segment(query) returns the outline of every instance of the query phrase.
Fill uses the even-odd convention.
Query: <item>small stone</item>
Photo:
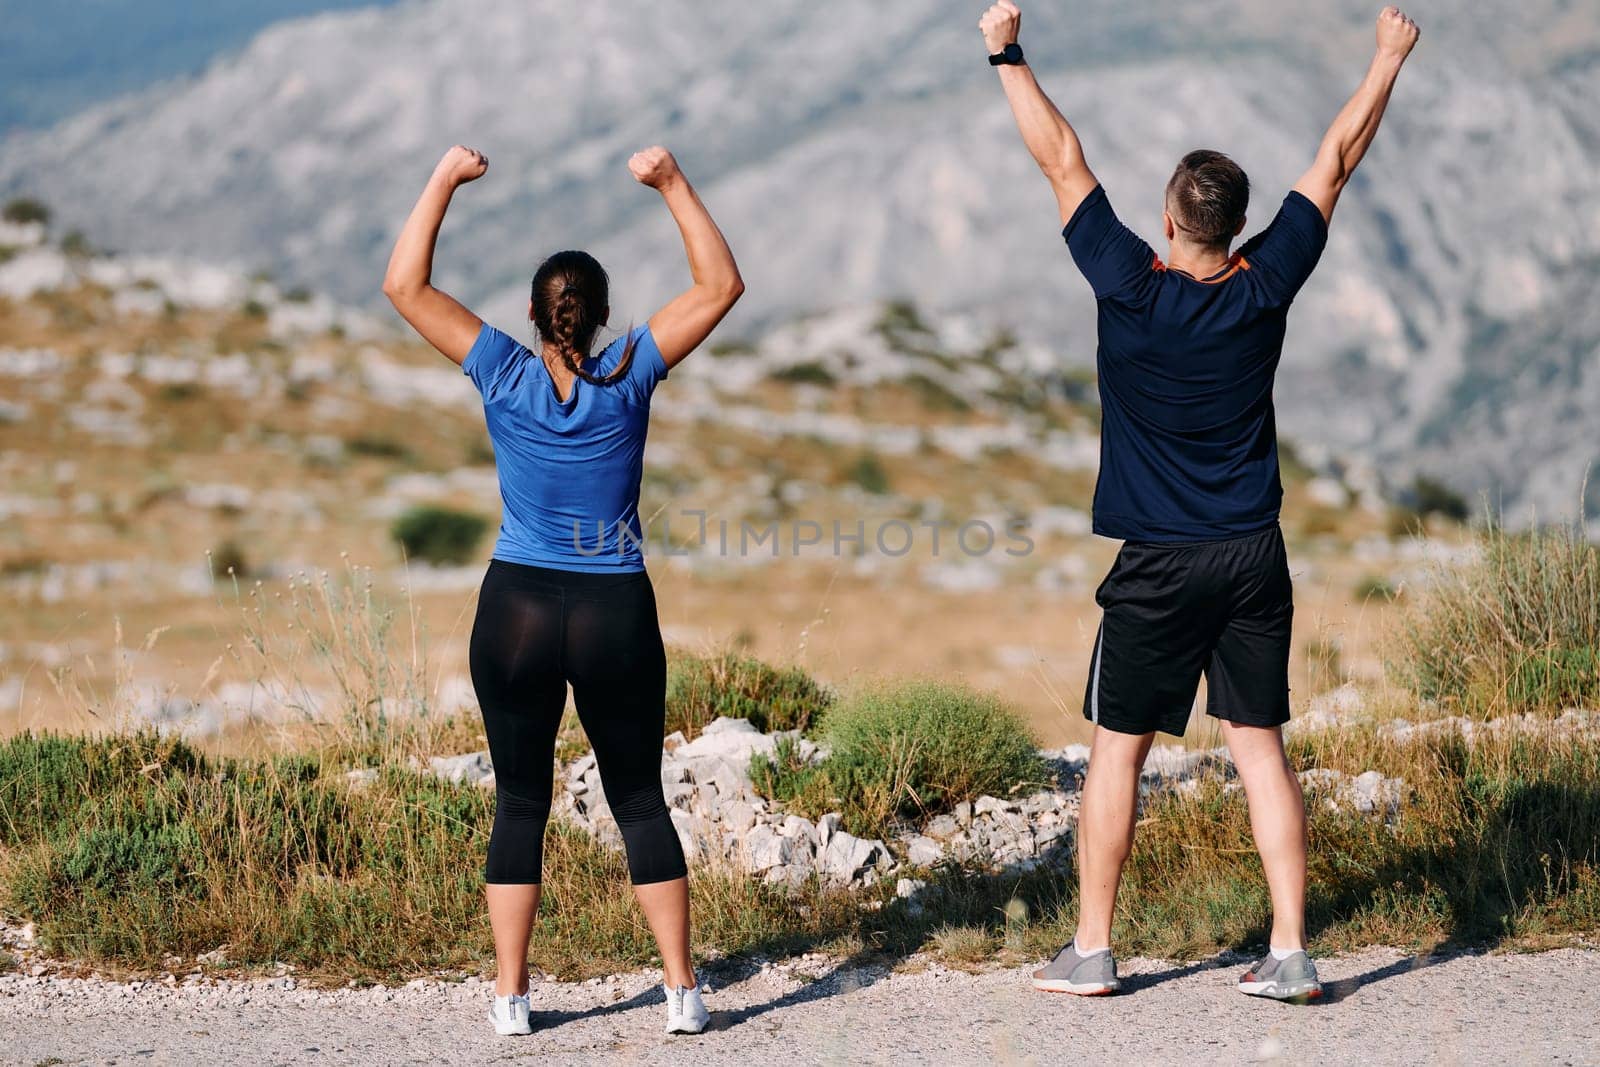
[[[466,784],[483,785],[485,779],[492,779],[493,769],[487,752],[475,752],[452,757],[434,757],[429,760],[429,766],[433,774],[455,784]]]
[[[736,800],[722,806],[721,811],[723,825],[737,835],[745,835],[757,822],[757,812],[750,803]]]
[[[698,785],[693,787],[693,810],[713,821],[719,820],[720,813],[719,791],[711,785]]]
[[[773,867],[765,873],[764,879],[768,884],[781,887],[792,893],[804,887],[813,874],[811,867],[795,864]]]
[[[378,779],[379,771],[375,768],[359,768],[347,771],[344,777],[348,788],[359,789],[366,787]]]
[[[778,867],[789,865],[794,857],[794,841],[782,836],[766,825],[758,825],[745,836],[742,845],[744,863],[747,870],[758,873]]]
[[[833,836],[838,830],[842,821],[842,815],[838,813],[827,813],[820,818],[816,825],[817,842],[819,850],[825,850]]]
[[[944,858],[944,846],[932,837],[920,835],[913,835],[906,839],[907,862],[916,867],[925,867],[937,865]]]
[[[972,802],[962,802],[957,804],[953,814],[959,826],[966,828],[971,827],[974,810]]]
[[[1018,806],[1010,802],[988,795],[980,796],[973,806],[973,816],[980,817],[986,815],[1015,811]]]
[[[879,865],[888,866],[888,853],[881,841],[860,839],[842,830],[831,835],[828,844],[821,854],[820,867],[825,876],[840,884],[847,884]]]
[[[925,830],[926,836],[940,840],[948,840],[960,832],[962,826],[953,815],[944,814],[936,817],[929,822]]]
[[[927,887],[928,883],[922,879],[901,878],[897,881],[895,891],[897,898],[905,900],[915,896]]]
[[[782,835],[793,837],[802,837],[809,840],[814,838],[817,831],[813,823],[809,820],[797,815],[787,814],[778,830]]]

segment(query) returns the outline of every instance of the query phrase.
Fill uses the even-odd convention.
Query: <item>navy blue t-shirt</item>
[[[657,384],[667,376],[667,367],[647,325],[631,332],[636,348],[627,374],[615,383],[603,386],[575,379],[568,399],[562,402],[543,360],[515,339],[485,324],[462,366],[482,394],[488,431],[493,443],[503,506],[501,531],[493,553],[497,560],[578,572],[635,572],[645,569],[638,506],[651,396]],[[584,368],[602,377],[616,369],[627,339],[618,338]]]
[[[1291,191],[1269,228],[1243,245],[1224,270],[1203,280],[1166,267],[1148,245],[1118,220],[1102,187],[1094,189],[1062,232],[1075,262],[1093,288],[1098,304],[1098,377],[1102,408],[1101,463],[1094,503],[1094,532],[1126,541],[1175,543],[1229,539],[1269,527],[1278,521],[1282,495],[1272,392],[1284,340],[1288,307],[1317,264],[1326,241],[1327,226],[1318,208],[1302,195]]]

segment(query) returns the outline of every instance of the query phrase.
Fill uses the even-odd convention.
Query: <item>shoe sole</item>
[[[1285,1002],[1304,1004],[1321,997],[1323,991],[1320,983],[1312,982],[1301,983],[1285,986],[1272,982],[1239,982],[1238,990],[1246,995]]]
[[[495,1031],[498,1036],[529,1036],[533,1033],[531,1025],[526,1027],[503,1027],[499,1024],[495,1024]]]
[[[1036,979],[1032,983],[1036,990],[1047,992],[1068,994],[1080,996],[1100,996],[1114,994],[1120,987],[1120,983],[1073,983],[1062,980]]]
[[[704,1033],[708,1024],[702,1024],[697,1028],[691,1028],[684,1026],[670,1026],[665,1029],[665,1033],[669,1035],[684,1036],[696,1036]]]

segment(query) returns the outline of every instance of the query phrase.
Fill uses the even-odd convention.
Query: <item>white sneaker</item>
[[[528,994],[520,995],[494,996],[489,1016],[497,1034],[503,1036],[528,1035],[532,1033],[530,1000]]]
[[[706,1029],[710,1016],[703,1002],[699,985],[692,988],[675,988],[664,985],[667,1003],[667,1024],[664,1032],[671,1034],[700,1034]]]

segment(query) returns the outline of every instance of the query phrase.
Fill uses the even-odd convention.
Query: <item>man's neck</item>
[[[1176,269],[1199,279],[1205,279],[1219,273],[1227,267],[1232,259],[1227,247],[1221,248],[1197,246],[1175,241],[1170,243],[1167,264],[1170,269]]]

